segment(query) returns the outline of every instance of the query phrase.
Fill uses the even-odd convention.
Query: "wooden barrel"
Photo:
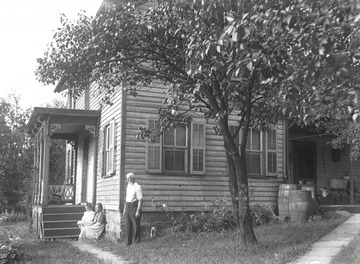
[[[312,198],[315,199],[315,185],[313,184],[304,184],[302,185],[301,186],[301,190],[307,190],[311,191]]]
[[[293,222],[304,222],[308,221],[313,211],[313,207],[312,200],[311,191],[307,190],[291,190],[290,192],[289,203],[289,208],[290,220]]]
[[[299,188],[300,187],[296,184],[281,184],[279,185],[278,200],[278,205],[279,217],[285,219],[286,217],[290,217],[289,210],[289,204],[290,190],[298,190]]]

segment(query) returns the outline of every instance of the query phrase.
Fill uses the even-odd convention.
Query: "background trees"
[[[15,94],[9,94],[7,98],[0,98],[0,213],[6,210],[11,211],[21,212],[31,211],[32,193],[34,182],[34,178],[39,176],[33,174],[34,146],[32,140],[26,133],[27,125],[31,113],[31,109],[23,109],[19,104],[19,96]],[[50,147],[50,183],[63,185],[65,176],[65,162],[66,142],[63,140],[52,140]],[[51,102],[48,106],[64,107],[64,104],[60,102]]]
[[[0,98],[0,211],[8,210],[11,211],[24,211],[28,209],[27,204],[32,187],[32,179],[33,151],[33,147],[26,134],[26,123],[29,117],[30,110],[22,110],[18,103],[18,97],[15,95],[9,95],[8,99]]]
[[[316,1],[304,0],[272,1],[261,0],[251,1],[216,0],[204,1],[160,1],[156,6],[148,10],[143,6],[139,9],[131,4],[107,5],[94,21],[82,14],[76,22],[69,22],[63,16],[63,27],[56,32],[48,50],[40,60],[36,72],[39,81],[49,84],[60,80],[80,92],[92,81],[96,81],[105,101],[110,101],[115,86],[123,84],[133,95],[137,95],[137,87],[156,81],[168,83],[167,98],[159,111],[163,128],[175,121],[183,118],[190,110],[203,113],[205,118],[216,120],[215,131],[223,137],[228,163],[229,189],[240,226],[242,241],[252,243],[256,241],[250,220],[246,154],[245,149],[249,128],[266,130],[280,120],[291,118],[299,122],[310,123],[320,119],[348,115],[348,106],[355,109],[354,98],[358,91],[358,30],[360,6],[354,0],[338,1]],[[231,132],[229,122],[232,118],[238,125],[236,130]],[[149,136],[149,131],[142,129],[143,136]],[[234,139],[241,135],[240,146]]]

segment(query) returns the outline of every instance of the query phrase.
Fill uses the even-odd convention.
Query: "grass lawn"
[[[332,218],[321,221],[300,224],[276,222],[254,228],[260,244],[243,248],[239,243],[237,231],[229,231],[218,233],[175,233],[169,232],[159,237],[151,238],[148,234],[144,235],[141,244],[126,246],[121,242],[117,244],[105,238],[91,243],[105,251],[109,251],[120,256],[131,263],[163,264],[194,263],[224,263],[229,264],[234,263],[251,264],[255,263],[270,264],[284,264],[294,260],[300,255],[306,252],[313,243],[343,222],[346,218]],[[29,234],[29,224],[24,222],[0,225],[0,244],[10,237],[18,246],[24,263],[53,264],[75,263],[79,264],[92,263],[105,263],[89,253],[80,251],[72,246],[66,240],[50,241],[38,240],[34,234]],[[359,246],[355,245],[353,251],[359,251]],[[350,262],[333,262],[336,263],[355,263],[350,260]],[[358,237],[357,245],[360,241]]]
[[[349,264],[358,263],[358,262],[360,258],[360,235],[357,235],[353,241],[347,246],[343,248],[339,254],[333,259],[332,258],[331,264]]]
[[[100,260],[91,254],[86,252],[81,251],[69,244],[68,241],[52,241],[38,240],[36,234],[29,233],[29,223],[25,222],[20,222],[16,223],[12,223],[0,224],[0,249],[3,244],[15,246],[20,254],[22,263],[33,264],[87,264],[91,263],[100,264],[105,264],[106,262]]]
[[[220,233],[202,233],[198,234],[184,233],[170,233],[161,237],[151,238],[149,236],[145,237],[140,244],[130,246],[126,246],[121,242],[117,244],[103,239],[93,243],[104,250],[112,252],[124,258],[132,263],[165,263],[178,264],[189,263],[234,263],[251,264],[255,263],[270,264],[279,264],[294,261],[297,257],[306,252],[313,243],[336,227],[346,219],[344,218],[331,218],[326,220],[300,224],[277,222],[254,228],[260,244],[243,248],[239,243],[238,235],[236,231],[228,231]]]

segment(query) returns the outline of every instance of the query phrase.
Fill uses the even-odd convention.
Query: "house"
[[[138,89],[136,97],[126,92],[126,87],[118,86],[113,95],[111,105],[102,105],[96,84],[92,84],[77,98],[71,89],[67,90],[62,79],[54,91],[68,93],[68,109],[35,108],[28,124],[28,133],[33,134],[37,148],[35,164],[38,170],[35,194],[33,221],[40,236],[45,238],[65,235],[61,228],[67,228],[67,236],[76,236],[79,232],[75,222],[81,218],[82,206],[85,202],[102,203],[106,212],[107,232],[118,238],[120,234],[125,195],[125,175],[129,172],[135,173],[137,181],[142,185],[144,195],[143,222],[152,223],[160,213],[153,206],[153,200],[163,203],[176,212],[186,211],[191,212],[200,210],[206,203],[229,196],[229,191],[226,160],[222,137],[215,134],[213,129],[214,123],[206,122],[200,114],[190,113],[191,121],[178,124],[166,131],[154,141],[148,141],[137,138],[139,127],[155,128],[158,117],[158,109],[165,97],[164,91],[166,87],[158,82]],[[247,149],[250,198],[250,202],[277,207],[279,185],[283,183],[304,181],[326,187],[331,177],[341,178],[348,165],[344,156],[343,162],[330,165],[330,151],[326,151],[326,140],[315,135],[309,135],[307,131],[290,129],[286,122],[282,122],[267,132],[250,130]],[[68,140],[66,181],[63,186],[49,186],[49,143],[51,139]],[[62,198],[67,198],[68,205],[58,205],[54,198],[58,192]],[[327,163],[320,163],[326,159]]]
[[[135,172],[136,180],[143,186],[144,200],[144,222],[150,222],[159,213],[152,205],[153,200],[165,203],[174,211],[198,211],[208,202],[229,196],[226,159],[221,136],[215,134],[212,123],[208,123],[199,115],[193,115],[191,123],[182,123],[164,133],[159,139],[152,142],[142,140],[137,137],[139,127],[152,127],[158,119],[158,108],[164,97],[164,86],[159,83],[139,90],[135,98],[119,86],[114,95],[113,104],[101,106],[99,98],[95,97],[95,85],[89,87],[75,102],[71,96],[73,108],[67,109],[35,108],[30,119],[28,132],[34,134],[38,143],[39,178],[36,204],[40,209],[51,205],[48,182],[48,144],[51,139],[68,139],[69,145],[67,153],[68,166],[66,178],[73,189],[72,203],[76,204],[101,202],[104,206],[108,225],[107,230],[119,236],[120,232],[121,213],[124,205],[125,177],[126,172]],[[285,127],[281,124],[269,133],[253,131],[250,134],[249,150],[252,154],[249,160],[251,178],[249,183],[252,203],[277,206],[278,187],[285,179]]]

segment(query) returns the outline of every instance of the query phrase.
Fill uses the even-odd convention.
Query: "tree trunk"
[[[238,193],[238,187],[236,175],[235,166],[231,156],[230,156],[228,152],[226,152],[226,155],[228,167],[229,187],[230,195],[234,212],[235,214],[238,225],[240,226],[239,210]]]
[[[240,239],[243,244],[253,244],[257,243],[257,239],[253,230],[252,220],[250,212],[249,194],[248,185],[246,166],[246,160],[245,153],[240,156],[238,147],[235,143],[234,139],[231,135],[229,129],[224,129],[222,134],[223,134],[224,143],[228,164],[229,188],[233,206],[233,209],[236,214],[237,219],[239,227],[240,235]]]

